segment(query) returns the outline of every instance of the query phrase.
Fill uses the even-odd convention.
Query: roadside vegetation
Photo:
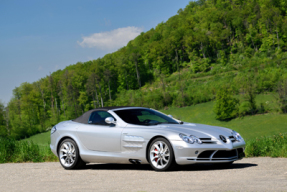
[[[23,141],[17,141],[13,139],[0,137],[0,163],[6,163],[11,162],[15,163],[28,162],[44,162],[57,161],[58,159],[51,151],[49,147],[49,145],[41,146],[33,142]]]
[[[254,139],[248,141],[246,147],[246,156],[249,157],[256,157],[260,156],[267,157],[287,157],[287,134],[283,134],[282,133],[268,137],[261,137]]]

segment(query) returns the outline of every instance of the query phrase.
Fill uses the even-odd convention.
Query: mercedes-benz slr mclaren
[[[176,164],[181,165],[203,163],[219,163],[222,165],[228,165],[244,157],[245,140],[239,134],[233,130],[225,128],[185,122],[175,119],[170,115],[166,115],[156,110],[142,107],[106,107],[91,110],[76,119],[62,122],[53,127],[51,131],[51,143],[50,147],[53,153],[58,157],[61,164],[65,169],[74,169],[79,168],[89,163],[114,163],[125,164],[129,163],[138,164],[150,164],[152,168],[158,171],[164,171],[170,169]]]

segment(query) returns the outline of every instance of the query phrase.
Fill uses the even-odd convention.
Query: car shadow
[[[208,171],[217,170],[234,169],[241,169],[253,167],[258,166],[257,164],[249,163],[235,163],[230,165],[214,164],[195,164],[191,165],[177,166],[178,167],[177,170],[182,171]]]
[[[215,170],[234,169],[242,169],[251,167],[258,166],[257,164],[247,163],[233,163],[235,164],[225,166],[217,164],[195,164],[189,165],[177,166],[171,171],[210,171]],[[126,164],[88,164],[82,169],[89,170],[127,170],[146,171],[153,171],[152,167],[150,165],[146,164],[142,165]]]

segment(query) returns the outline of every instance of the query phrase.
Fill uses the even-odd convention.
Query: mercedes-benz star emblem
[[[221,135],[219,137],[225,144],[227,141],[227,140],[225,136]]]

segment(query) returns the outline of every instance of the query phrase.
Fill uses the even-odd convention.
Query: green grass
[[[50,131],[46,132],[44,132],[30,137],[26,139],[23,140],[25,141],[32,141],[32,142],[41,146],[46,146],[50,144]]]
[[[246,116],[242,118],[233,119],[233,120],[225,122],[223,121],[219,121],[215,119],[215,115],[213,109],[214,102],[206,102],[208,103],[198,104],[198,105],[181,108],[171,108],[167,110],[162,110],[164,113],[173,115],[176,118],[178,118],[183,121],[204,124],[224,127],[228,128],[233,129],[238,132],[246,139],[253,139],[257,137],[274,135],[275,134],[283,133],[287,132],[287,114],[282,114],[270,113],[258,115],[250,116]]]

